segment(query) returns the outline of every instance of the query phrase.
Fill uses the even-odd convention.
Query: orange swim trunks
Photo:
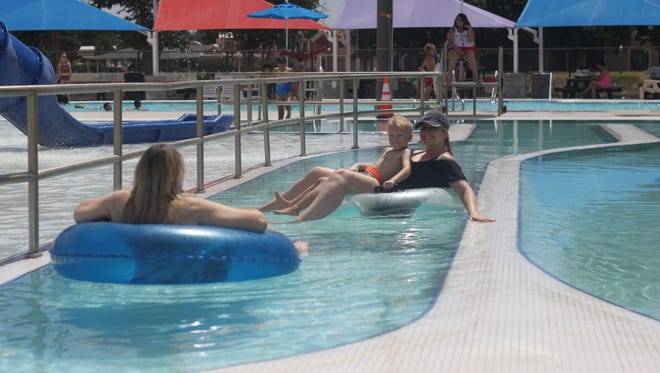
[[[377,180],[379,184],[383,184],[384,181],[382,176],[380,174],[375,168],[371,166],[366,166],[363,172],[373,177]]]

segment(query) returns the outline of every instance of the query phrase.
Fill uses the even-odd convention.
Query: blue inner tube
[[[299,266],[300,260],[298,252],[290,240],[279,232],[269,231],[258,233],[235,229],[204,226],[160,225],[145,225],[96,222],[73,225],[61,232],[50,251],[52,264],[57,274],[70,279],[106,283],[131,284],[192,284],[252,280],[282,275],[295,271]]]

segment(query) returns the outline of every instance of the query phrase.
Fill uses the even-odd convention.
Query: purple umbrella
[[[288,52],[288,19],[302,19],[317,20],[328,17],[328,15],[290,3],[289,4],[288,0],[284,3],[276,5],[271,8],[248,14],[248,17],[255,18],[266,18],[281,19],[285,20],[285,48]]]
[[[429,28],[452,27],[457,13],[466,13],[473,27],[478,28],[514,28],[514,22],[459,0],[395,0],[393,4],[393,28]],[[346,0],[334,26],[335,29],[376,29],[377,23],[376,13],[377,7],[377,0]]]

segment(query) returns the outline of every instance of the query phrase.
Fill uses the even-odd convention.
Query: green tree
[[[90,4],[103,9],[110,9],[115,6],[119,6],[126,15],[126,19],[148,28],[153,28],[155,19],[153,12],[153,0],[89,0]],[[159,50],[163,50],[164,47],[177,48],[184,49],[186,44],[187,36],[184,31],[170,31],[166,32],[159,32]],[[138,49],[147,49],[149,45],[145,34],[132,32],[134,33],[125,33],[123,38],[125,46],[129,46]]]

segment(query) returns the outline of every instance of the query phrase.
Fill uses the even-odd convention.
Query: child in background
[[[72,67],[70,62],[67,57],[66,53],[61,53],[58,64],[58,82],[61,84],[67,84],[70,82],[72,75]]]

